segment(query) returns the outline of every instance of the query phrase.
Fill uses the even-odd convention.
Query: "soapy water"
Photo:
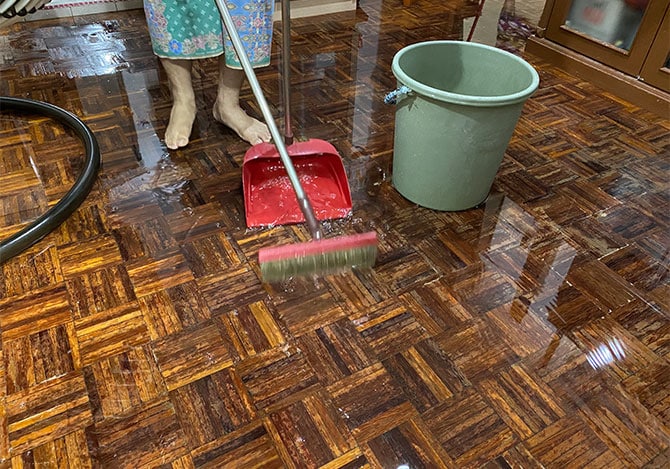
[[[338,186],[329,179],[311,175],[301,175],[299,178],[304,191],[308,194],[311,202],[316,206],[337,207],[340,203]],[[256,203],[263,203],[264,200],[271,198],[277,201],[279,207],[285,207],[296,200],[295,193],[288,177],[281,177],[265,181],[259,185],[255,186],[251,194],[251,202]],[[273,194],[272,198],[268,194]]]
[[[269,226],[299,223],[305,220],[299,207],[293,187],[283,166],[278,165],[258,166],[259,171],[250,175],[248,183],[245,188],[246,194],[247,217],[251,225]],[[351,213],[351,204],[348,192],[348,187],[342,187],[347,184],[334,174],[332,168],[319,165],[304,165],[299,168],[299,180],[304,191],[311,203],[317,219],[322,220],[345,217]]]

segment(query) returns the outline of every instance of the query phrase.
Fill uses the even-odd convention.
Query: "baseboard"
[[[357,0],[294,0],[290,2],[291,8],[291,18],[296,18],[309,17],[342,12],[355,10],[357,6]],[[275,10],[275,19],[281,19],[280,4],[278,1]]]

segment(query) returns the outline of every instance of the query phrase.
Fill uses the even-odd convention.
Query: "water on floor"
[[[383,99],[397,85],[389,64],[400,47],[423,40],[463,38],[473,20],[448,1],[418,0],[407,9],[400,0],[361,0],[357,11],[294,21],[292,63],[294,126],[298,137],[331,141],[343,158],[353,200],[353,215],[323,224],[328,236],[373,230],[379,235],[379,257],[374,269],[267,285],[259,281],[258,249],[310,239],[304,225],[247,229],[240,168],[248,146],[210,117],[216,94],[216,62],[200,61],[193,71],[198,113],[188,148],[169,151],[161,141],[170,112],[170,96],[163,71],[151,50],[141,10],[14,26],[0,34],[0,95],[46,100],[77,114],[92,128],[102,149],[103,168],[90,196],[62,226],[28,250],[0,265],[0,465],[14,467],[414,467],[664,467],[668,458],[669,231],[667,181],[670,123],[528,56],[540,75],[540,88],[526,104],[488,198],[479,207],[457,212],[437,212],[410,203],[392,187],[395,108]],[[47,118],[1,112],[0,121],[0,236],[15,232],[62,196],[82,165],[83,150],[75,135]],[[520,11],[521,3],[489,1],[493,30],[483,17],[474,36],[496,32],[484,42],[508,45],[516,53],[538,10]],[[277,46],[270,67],[259,71],[259,79],[276,116],[282,113]],[[250,114],[260,114],[251,93],[245,88],[241,102]]]

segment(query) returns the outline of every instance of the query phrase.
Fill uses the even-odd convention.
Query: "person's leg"
[[[270,141],[271,136],[268,128],[265,124],[246,114],[244,110],[240,107],[239,100],[240,90],[245,77],[243,70],[234,69],[226,66],[225,56],[222,55],[219,61],[219,78],[217,99],[214,106],[213,113],[215,119],[232,129],[244,140],[252,144]]]
[[[195,97],[192,86],[191,75],[192,62],[189,60],[182,60],[161,58],[161,62],[166,72],[173,102],[169,121],[165,135],[165,140],[166,146],[170,149],[177,149],[185,146],[189,143],[189,139],[196,114]]]

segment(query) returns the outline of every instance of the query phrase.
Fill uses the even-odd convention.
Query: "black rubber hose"
[[[15,256],[40,240],[55,229],[72,214],[85,199],[93,186],[101,165],[100,151],[97,140],[88,126],[72,113],[49,103],[27,99],[0,96],[0,112],[8,109],[40,114],[54,119],[71,128],[84,143],[86,155],[85,167],[70,190],[59,201],[56,205],[25,228],[0,242],[0,264]]]

